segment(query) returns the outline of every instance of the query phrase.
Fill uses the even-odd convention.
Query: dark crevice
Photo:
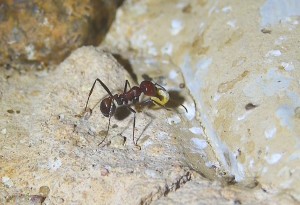
[[[118,63],[122,65],[129,74],[131,78],[132,78],[135,83],[139,83],[137,81],[137,76],[133,70],[132,66],[129,60],[124,58],[119,54],[114,53],[112,54],[114,58],[118,61]]]
[[[170,184],[166,184],[165,187],[159,187],[157,191],[155,192],[151,192],[149,195],[142,198],[139,204],[142,205],[148,205],[155,201],[159,200],[160,198],[165,197],[170,193],[175,191],[183,187],[183,185],[189,181],[191,181],[191,173],[192,172],[188,171],[186,173],[174,182]]]

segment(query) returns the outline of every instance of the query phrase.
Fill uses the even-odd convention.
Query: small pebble
[[[111,139],[111,145],[114,147],[119,148],[123,148],[126,140],[126,138],[120,135],[118,135],[114,137]]]
[[[141,150],[141,146],[139,145],[135,145],[133,148],[134,151],[140,151]]]
[[[88,108],[86,108],[88,109],[84,112],[83,117],[84,120],[88,120],[92,114],[92,109]]]
[[[30,197],[30,201],[34,204],[41,204],[45,201],[46,197],[38,195],[33,195]]]
[[[58,117],[59,120],[64,120],[64,114],[59,114]]]
[[[104,136],[108,134],[106,133],[109,131],[105,130],[101,130],[99,133],[100,136]],[[92,128],[90,130],[92,129],[93,131],[94,132],[95,132],[95,128]]]
[[[4,176],[3,178],[2,176],[2,182],[4,185],[5,186],[9,188],[13,186],[14,185],[12,181],[9,177]]]
[[[96,132],[96,129],[93,127],[89,127],[88,131],[88,135],[89,134],[93,136],[95,136]]]
[[[10,109],[6,111],[10,114],[14,114],[14,110]]]
[[[262,28],[261,31],[262,33],[267,34],[271,34],[272,30],[271,32],[271,29],[267,28]]]
[[[109,172],[108,169],[104,168],[101,170],[101,176],[108,176]]]
[[[6,135],[7,133],[7,129],[5,128],[1,130],[1,134]]]
[[[255,105],[251,103],[248,103],[245,107],[246,110],[250,110],[255,108],[259,105]]]
[[[40,194],[45,197],[47,197],[50,191],[50,188],[47,186],[41,186],[39,189],[39,194]]]

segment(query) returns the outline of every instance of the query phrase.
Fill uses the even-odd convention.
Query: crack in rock
[[[150,193],[149,194],[149,195],[142,198],[139,204],[142,205],[148,205],[157,200],[168,195],[171,192],[173,192],[180,188],[187,182],[191,180],[191,172],[189,171],[187,171],[184,175],[177,178],[176,179],[175,181],[170,184],[166,183],[164,187],[162,186],[158,186],[157,190]]]

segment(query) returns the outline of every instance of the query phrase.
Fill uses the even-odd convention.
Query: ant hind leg
[[[137,144],[137,141],[135,141],[135,131],[136,117],[136,111],[132,108],[128,106],[126,107],[134,114],[133,129],[133,137],[132,135],[133,138],[132,139],[135,146],[139,146]]]
[[[99,146],[105,141],[108,135],[110,126],[111,118],[111,116],[109,116],[109,121],[107,129],[107,133],[106,131],[105,136],[103,139],[98,145]]]

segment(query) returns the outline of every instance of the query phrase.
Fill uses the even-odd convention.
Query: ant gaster
[[[131,87],[130,86],[129,82],[130,81],[126,80],[123,93],[113,95],[106,85],[98,78],[94,82],[90,91],[88,97],[85,107],[85,111],[87,111],[87,106],[91,95],[94,89],[96,83],[99,82],[109,95],[109,96],[103,99],[100,104],[100,111],[104,116],[109,118],[108,128],[106,134],[104,138],[98,145],[98,146],[104,142],[108,134],[110,123],[111,117],[115,114],[116,110],[116,106],[114,100],[119,106],[123,105],[127,107],[134,115],[133,128],[133,142],[137,147],[137,142],[135,142],[134,137],[135,132],[136,112],[131,106],[139,103],[139,99],[142,93],[151,98],[146,100],[140,103],[142,104],[147,104],[152,103],[158,107],[162,107],[166,109],[165,105],[169,100],[169,95],[167,91],[160,85],[147,80],[141,82],[139,86],[134,86],[127,91],[127,86]],[[187,110],[185,106],[182,105],[185,109],[187,113]]]

